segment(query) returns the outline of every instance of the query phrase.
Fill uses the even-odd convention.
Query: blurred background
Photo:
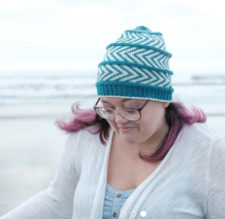
[[[56,170],[67,135],[56,128],[55,120],[59,118],[68,118],[71,114],[71,105],[78,100],[83,108],[92,107],[96,100],[95,82],[97,73],[97,65],[103,58],[106,46],[117,39],[125,29],[132,29],[140,25],[145,25],[153,31],[162,32],[166,42],[167,50],[174,55],[170,60],[170,68],[174,72],[173,83],[175,90],[174,97],[188,105],[192,104],[202,108],[208,116],[208,123],[217,134],[225,136],[225,37],[225,21],[224,6],[222,0],[207,1],[153,0],[127,1],[111,0],[107,1],[99,0],[92,1],[68,0],[10,0],[4,1],[0,0],[0,160],[0,216],[41,190],[46,188],[53,177]]]

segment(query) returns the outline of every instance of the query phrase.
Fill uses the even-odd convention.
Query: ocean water
[[[97,95],[94,86],[96,78],[89,74],[67,74],[62,75],[46,74],[36,75],[30,74],[24,75],[18,74],[20,75],[6,75],[0,78],[0,105],[21,104],[49,104],[68,103],[74,100],[86,98],[92,98]]]
[[[30,72],[21,72],[16,74],[10,73],[0,75],[0,107],[24,105],[61,105],[66,104],[68,105],[80,100],[92,103],[96,100],[96,90],[95,86],[96,78],[96,74],[92,72]],[[225,77],[213,77],[213,75],[201,76],[193,75],[189,80],[185,79],[173,82],[174,90],[174,99],[179,100],[188,104],[192,104],[205,107],[207,112],[221,114],[225,113]]]

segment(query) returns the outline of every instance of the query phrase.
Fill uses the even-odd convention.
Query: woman
[[[195,108],[188,110],[184,105],[172,101],[173,90],[171,80],[172,73],[168,66],[168,61],[171,56],[166,50],[164,41],[161,33],[151,31],[142,25],[133,30],[126,30],[117,41],[109,45],[104,59],[99,65],[98,77],[96,85],[98,98],[93,110],[82,111],[77,107],[73,109],[75,116],[72,122],[68,124],[62,121],[58,121],[59,128],[71,133],[68,139],[56,176],[47,189],[41,192],[1,218],[4,219],[35,219],[39,218],[52,219],[90,219],[108,218],[131,219],[149,218],[154,219],[221,219],[225,218],[225,170],[225,144],[223,140],[211,134],[204,123],[206,119],[205,115],[202,111]]]

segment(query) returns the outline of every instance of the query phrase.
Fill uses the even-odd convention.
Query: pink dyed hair
[[[202,123],[206,121],[206,115],[202,110],[197,108],[193,106],[191,110],[189,109],[181,103],[176,102],[172,102],[166,109],[166,120],[169,126],[169,131],[166,136],[164,141],[160,147],[150,156],[148,155],[144,155],[139,153],[139,157],[144,160],[150,162],[157,162],[163,159],[173,145],[177,137],[185,124],[191,125],[197,122]],[[109,129],[110,127],[107,121],[99,116],[94,109],[82,110],[78,107],[78,104],[74,104],[72,107],[72,111],[75,116],[74,117],[71,122],[66,122],[62,120],[57,120],[56,123],[59,128],[69,133],[77,132],[82,129],[85,129],[92,134],[99,134],[99,137],[103,145],[105,145],[109,135]]]

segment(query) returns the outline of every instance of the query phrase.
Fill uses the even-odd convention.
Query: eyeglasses
[[[115,114],[116,112],[120,114],[123,117],[128,120],[135,121],[140,119],[141,117],[141,112],[143,109],[147,104],[150,100],[147,100],[141,107],[137,109],[138,108],[128,108],[116,110],[112,109],[113,108],[97,106],[100,100],[100,97],[95,104],[94,107],[94,109],[99,116],[107,120],[114,120],[115,118]]]

